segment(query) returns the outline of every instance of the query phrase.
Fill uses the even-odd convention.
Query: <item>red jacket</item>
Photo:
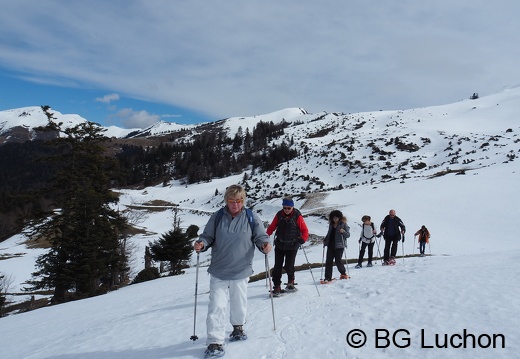
[[[266,231],[269,236],[274,233],[278,229],[279,217],[288,219],[292,216],[297,215],[299,212],[295,209],[293,209],[288,217],[283,210],[279,211],[275,216]],[[299,234],[299,238],[302,238],[305,243],[308,240],[309,232],[306,224],[304,220],[302,215],[300,214],[296,219],[295,223],[297,227]],[[299,246],[298,240],[295,244],[297,249]],[[292,237],[287,239],[289,240],[293,239]],[[298,238],[294,238],[296,240]],[[275,243],[276,245],[276,240]]]

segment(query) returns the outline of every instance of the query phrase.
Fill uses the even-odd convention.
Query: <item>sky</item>
[[[520,274],[520,245],[514,227],[518,223],[520,128],[517,118],[520,101],[520,86],[495,95],[444,106],[362,115],[364,126],[355,130],[345,125],[317,139],[307,135],[339,123],[333,114],[284,129],[288,134],[311,146],[310,151],[284,164],[283,170],[251,175],[249,196],[261,220],[269,223],[281,207],[282,190],[306,193],[305,197],[294,195],[295,207],[301,209],[310,232],[318,240],[307,243],[297,254],[296,265],[305,267],[296,273],[299,291],[270,301],[265,280],[248,283],[248,314],[244,327],[249,337],[247,341],[225,344],[226,358],[276,359],[281,358],[457,358],[480,359],[517,357],[519,350],[520,287],[514,282]],[[206,345],[206,317],[209,297],[208,252],[201,253],[198,277],[193,256],[185,274],[121,288],[105,295],[0,318],[0,359],[181,359],[202,358]],[[181,226],[198,225],[201,232],[211,213],[221,207],[225,187],[242,181],[244,174],[189,185],[176,181],[142,189],[120,189],[118,209],[133,208],[136,214],[133,224],[143,230],[128,240],[133,249],[130,264],[134,275],[144,267],[144,247],[170,229],[174,220],[173,206],[160,206],[167,201],[176,205]],[[339,208],[347,218],[351,231],[345,257],[352,259],[358,257],[361,216],[369,213],[377,227],[391,207],[406,225],[405,241],[399,244],[397,254],[418,254],[414,234],[424,223],[432,235],[424,257],[398,258],[396,266],[388,267],[375,260],[372,268],[355,269],[352,263],[347,268],[351,278],[328,285],[316,284],[323,276],[323,267],[305,268],[306,263],[323,263],[322,238],[329,227],[323,214]],[[20,234],[0,243],[0,260],[0,272],[11,279],[9,302],[27,300],[30,294],[21,291],[34,269],[35,258],[45,250],[27,247],[25,235]],[[383,150],[395,150],[391,161],[400,164],[398,172],[409,174],[406,180],[380,181],[386,175],[395,175],[395,168],[379,169],[373,173],[353,172],[345,178],[341,172],[345,166],[332,159],[345,142],[352,143],[355,159],[377,166],[378,160],[368,160],[365,143],[373,142]],[[289,172],[312,175],[332,189],[339,180],[345,188],[315,193],[318,184],[307,181],[310,190],[299,189],[299,178],[289,176],[283,189],[272,191],[286,167]],[[415,153],[399,151],[384,142],[399,135],[404,141],[418,143],[418,137],[431,140]],[[257,251],[252,264],[256,274],[264,271],[266,258]],[[433,176],[446,168],[467,170],[465,175],[450,174]],[[422,170],[410,170],[415,161],[424,161],[428,166]],[[230,131],[238,131],[238,119],[230,119]],[[382,253],[382,242],[377,242],[374,253]],[[329,162],[318,154],[330,151]],[[465,332],[468,337],[465,349],[461,337]],[[454,159],[453,153],[458,153],[461,161],[446,162]],[[268,258],[271,267],[275,264],[272,252]],[[364,345],[356,348],[363,336],[367,339]],[[252,119],[248,118],[243,122],[252,126]],[[334,267],[333,276],[338,277],[339,271]],[[477,339],[474,349],[471,336]],[[375,183],[364,182],[371,177]]]
[[[264,114],[290,107],[301,107],[310,112],[328,111],[350,113],[381,110],[396,110],[451,103],[467,98],[475,92],[486,95],[520,82],[520,69],[517,65],[520,49],[518,40],[520,3],[514,0],[482,1],[467,0],[424,2],[405,0],[397,2],[363,1],[246,1],[232,0],[224,2],[151,0],[147,1],[75,1],[47,0],[44,7],[36,0],[3,1],[0,17],[0,110],[29,106],[48,105],[62,113],[73,113],[106,126],[114,125],[127,128],[143,128],[160,120],[188,124],[219,120],[228,117]]]

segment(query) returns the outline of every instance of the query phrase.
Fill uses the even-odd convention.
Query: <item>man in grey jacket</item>
[[[225,339],[225,315],[229,296],[230,310],[230,321],[234,329],[230,336],[232,340],[246,340],[247,336],[243,330],[247,312],[247,285],[249,276],[253,274],[252,263],[256,247],[264,253],[269,253],[272,247],[268,236],[259,218],[244,208],[246,193],[243,187],[239,185],[232,185],[226,189],[224,199],[226,204],[224,208],[212,214],[203,232],[195,243],[194,248],[197,253],[212,248],[210,265],[208,269],[210,276],[210,290],[207,321],[207,345],[206,356],[220,356],[224,354],[223,344]],[[254,218],[249,218],[251,214]]]

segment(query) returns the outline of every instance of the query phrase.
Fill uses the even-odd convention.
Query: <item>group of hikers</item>
[[[194,249],[198,254],[212,248],[211,260],[208,270],[210,274],[210,283],[208,312],[206,320],[207,334],[205,357],[218,357],[224,355],[224,348],[227,306],[229,301],[229,314],[233,330],[229,336],[231,341],[246,340],[247,336],[243,328],[247,312],[247,285],[249,278],[253,273],[252,264],[255,248],[267,255],[273,248],[270,237],[274,232],[274,255],[275,261],[271,275],[273,286],[271,293],[274,297],[285,291],[295,291],[295,261],[298,250],[309,238],[309,231],[301,212],[294,207],[294,200],[285,197],[282,201],[282,209],[277,212],[269,226],[265,229],[259,217],[244,206],[246,195],[245,189],[239,185],[231,185],[226,190],[224,195],[225,207],[211,215],[202,234],[194,244]],[[405,226],[394,210],[390,210],[380,226],[379,235],[369,215],[362,216],[362,227],[359,240],[360,246],[358,262],[355,268],[361,268],[366,249],[368,249],[367,267],[372,267],[373,251],[377,236],[385,239],[383,265],[395,264],[398,242],[404,240]],[[325,284],[333,281],[333,262],[341,274],[339,279],[349,279],[342,259],[350,233],[350,228],[344,215],[338,210],[332,210],[328,217],[328,230],[323,241],[325,264],[325,275],[321,282]],[[423,256],[429,233],[425,226],[414,234],[419,237],[421,255]],[[282,269],[286,271],[287,279],[286,288],[282,289]]]

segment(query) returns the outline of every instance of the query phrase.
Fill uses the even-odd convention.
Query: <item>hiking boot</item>
[[[355,269],[359,269],[363,267],[362,266],[361,264],[357,264],[355,267]]]
[[[233,328],[234,328],[231,334],[230,335],[231,341],[247,340],[247,336],[244,330],[242,325],[234,325]]]
[[[292,280],[288,280],[288,282],[285,288],[285,290],[290,291],[296,291],[295,282],[294,284],[294,279],[290,279]]]
[[[272,294],[276,296],[279,295],[281,295],[282,291],[280,285],[276,285],[276,287],[275,285],[272,291]]]
[[[372,263],[368,263],[367,266],[368,267],[372,267],[373,266]]]
[[[385,260],[384,260],[382,264],[384,266],[389,265],[389,262]]]
[[[205,358],[218,357],[220,357],[224,355],[225,354],[224,349],[222,344],[209,344],[205,352]]]
[[[346,274],[341,274],[339,278],[340,280],[343,279],[347,279],[350,277]]]

